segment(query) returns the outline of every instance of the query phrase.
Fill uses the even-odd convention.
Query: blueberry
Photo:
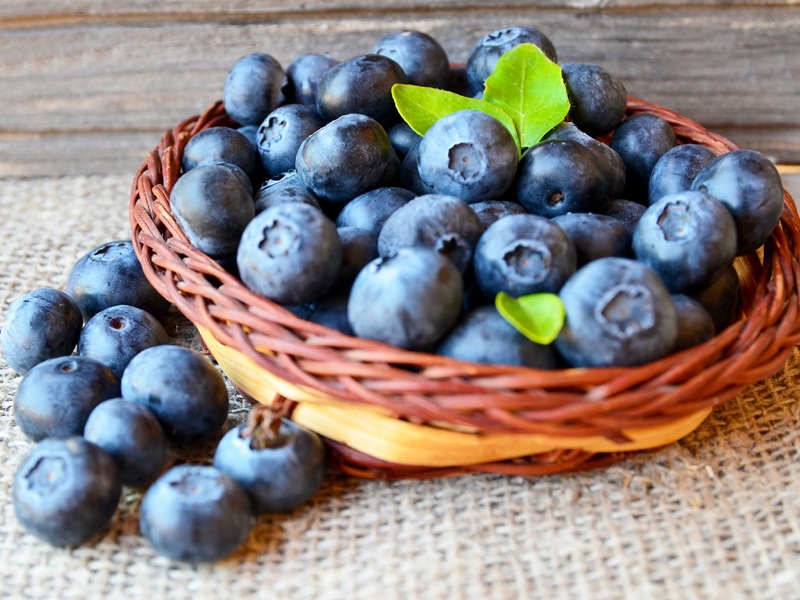
[[[581,130],[592,136],[602,135],[615,129],[624,118],[627,106],[627,92],[622,81],[597,64],[577,62],[575,63],[562,63],[561,69],[571,106],[569,114],[572,122]]]
[[[609,216],[591,213],[569,213],[552,218],[552,221],[564,230],[569,236],[575,246],[577,253],[577,263],[578,267],[598,258],[614,256],[623,257],[628,257],[632,256],[631,245],[632,235],[622,222]]]
[[[237,262],[241,279],[247,287],[257,293],[282,304],[298,304],[319,300],[335,281],[342,262],[342,248],[334,223],[315,208],[303,203],[289,203],[274,206],[263,211],[250,223],[243,234],[237,256]]]
[[[683,144],[674,147],[666,152],[655,164],[650,176],[648,191],[648,198],[650,205],[666,195],[690,190],[693,182],[702,167],[715,158],[714,152],[705,146],[697,144]]]
[[[389,57],[376,54],[365,54],[343,61],[329,69],[320,80],[317,89],[317,107],[320,113],[328,122],[348,114],[356,113],[368,116],[386,126],[397,120],[398,115],[391,93],[392,86],[399,83],[407,83],[407,77],[401,66]]]
[[[142,404],[121,398],[114,398],[100,404],[89,415],[83,433],[85,439],[95,444],[107,452],[116,461],[122,485],[143,486],[152,482],[161,472],[169,457],[168,441],[155,415]]]
[[[463,281],[460,273],[453,263],[433,250],[426,248],[400,248],[392,257],[376,259],[363,268],[353,284],[348,304],[348,319],[355,335],[384,342],[401,348],[419,349],[435,343],[454,325],[459,315],[463,292]]]
[[[688,295],[702,304],[711,315],[716,332],[721,332],[737,320],[740,306],[740,281],[735,267],[732,263],[716,280],[703,289],[691,291]]]
[[[443,89],[447,84],[450,68],[450,62],[446,52],[434,38],[424,32],[413,30],[403,30],[390,33],[381,38],[370,50],[370,54],[384,55],[392,59],[402,68],[408,79],[408,83],[416,85]]]
[[[532,214],[505,216],[488,227],[480,238],[475,251],[474,264],[476,278],[486,297],[494,298],[501,290],[514,297],[541,292],[556,293],[576,269],[577,253],[574,245],[565,231],[548,219]]]
[[[341,244],[342,252],[341,266],[333,288],[337,290],[342,290],[348,288],[362,268],[368,263],[378,257],[378,235],[370,231],[354,227],[337,227],[337,233]]]
[[[220,126],[216,126],[202,130],[189,139],[185,146],[182,158],[182,165],[184,172],[191,170],[199,165],[211,162],[222,161],[237,165],[251,181],[259,174],[259,163],[257,154],[254,146],[244,134],[232,128]]]
[[[106,365],[119,379],[127,365],[134,356],[146,348],[168,343],[168,335],[160,322],[147,312],[135,307],[126,305],[117,305],[103,310],[92,317],[85,325],[78,341],[77,350],[78,355],[93,358]]]
[[[255,214],[253,198],[249,191],[230,170],[219,164],[202,164],[183,174],[177,181],[172,190],[170,199],[173,215],[193,245],[203,252],[213,257],[223,257],[235,253],[242,232]]]
[[[472,203],[470,206],[479,218],[484,229],[496,221],[504,216],[515,214],[526,214],[525,209],[519,204],[515,202],[503,200],[488,200],[486,201]]]
[[[417,133],[403,120],[392,125],[387,131],[391,143],[401,161],[404,160],[409,151],[421,141],[422,137]]]
[[[435,193],[432,186],[429,186],[421,179],[419,171],[419,143],[408,151],[401,164],[400,177],[400,185],[405,188],[411,191],[416,195]]]
[[[390,163],[392,151],[388,136],[382,126],[372,118],[359,114],[349,114],[338,118],[316,131],[303,142],[298,150],[295,166],[298,177],[302,184],[320,199],[332,202],[346,202],[363,193],[379,186]]]
[[[600,206],[599,213],[612,217],[620,221],[624,225],[628,232],[632,234],[641,217],[648,207],[637,202],[620,198],[606,201]]]
[[[483,231],[479,218],[466,202],[456,197],[438,194],[428,194],[414,198],[393,212],[385,222],[378,237],[378,252],[383,257],[391,256],[403,247],[427,247],[450,259],[463,274],[471,262],[475,246]]]
[[[344,334],[352,336],[354,334],[347,317],[347,309],[349,297],[348,293],[327,295],[323,300],[319,302],[305,318],[310,321],[324,326]]]
[[[548,37],[536,28],[517,26],[504,28],[493,31],[476,42],[471,49],[467,60],[466,71],[469,85],[473,95],[483,91],[485,79],[493,72],[499,58],[506,52],[523,43],[531,43],[540,48],[551,61],[557,62],[557,55],[554,45]]]
[[[688,296],[681,294],[674,294],[673,299],[677,312],[678,334],[672,351],[675,352],[701,344],[713,338],[715,334],[714,322],[710,314],[701,303]]]
[[[580,269],[565,283],[560,292],[566,315],[565,324],[555,342],[556,348],[565,360],[574,367],[633,366],[651,362],[671,352],[677,336],[677,318],[676,309],[670,293],[659,276],[643,263],[627,258],[610,257],[592,261]]]
[[[77,356],[65,356],[50,359],[38,364],[27,373],[18,386],[14,400],[14,414],[16,423],[25,435],[36,442],[47,437],[65,437],[82,434],[88,416],[97,404],[120,395],[120,381],[109,368],[92,358]]]
[[[439,119],[428,129],[420,143],[418,150],[418,165],[419,175],[424,184],[436,193],[452,195],[469,202],[474,202],[501,197],[512,183],[518,164],[518,150],[513,138],[504,125],[488,114],[475,110],[460,110]]]
[[[294,169],[297,151],[304,140],[310,135],[325,125],[325,121],[314,108],[301,104],[287,104],[278,107],[269,114],[260,125],[257,135],[257,144],[258,154],[267,176],[274,176]]]
[[[298,56],[289,64],[286,70],[286,94],[288,102],[299,103],[316,108],[316,94],[319,81],[329,69],[340,62],[331,56],[312,53],[306,53]]]
[[[10,306],[0,334],[3,355],[11,368],[18,373],[23,375],[36,365],[48,359],[71,354],[77,343],[83,324],[83,319],[80,308],[73,298],[60,290],[49,288],[38,288],[13,301]]]
[[[282,103],[284,97],[282,90],[286,77],[280,63],[272,56],[261,53],[251,53],[237,60],[228,72],[223,89],[223,99],[226,112],[240,125],[259,125],[269,113]]]
[[[472,96],[473,94],[469,85],[467,74],[466,66],[450,64],[451,65],[445,89],[454,93],[464,96]]]
[[[553,139],[538,143],[526,150],[520,161],[516,179],[513,190],[513,197],[530,213],[547,217],[552,217],[570,212],[595,212],[604,199],[605,191],[605,183],[603,175],[593,153],[580,143],[571,140]]]
[[[697,175],[692,184],[692,189],[705,191],[722,202],[732,214],[736,225],[738,239],[736,255],[744,255],[754,251],[766,241],[778,223],[783,209],[783,190],[780,175],[772,162],[764,155],[754,150],[738,149],[719,156],[705,165]]]
[[[580,143],[593,153],[604,180],[604,187],[603,198],[608,199],[614,199],[622,197],[626,184],[626,165],[619,153],[606,144],[581,131],[573,122],[565,121],[555,127],[544,136],[542,141],[553,139],[565,139]]]
[[[296,176],[291,176],[278,179],[270,179],[264,182],[257,192],[255,200],[255,214],[259,214],[268,208],[281,204],[292,203],[302,203],[307,204],[321,211],[322,209],[320,203],[314,195],[298,181]]]
[[[541,369],[558,369],[558,360],[551,346],[536,344],[523,335],[504,319],[492,304],[478,308],[469,313],[444,339],[438,348],[437,353],[452,358],[465,361],[492,364],[519,366]]]
[[[676,145],[675,133],[667,121],[653,113],[638,113],[624,120],[612,136],[610,145],[622,158],[626,166],[626,197],[647,203],[648,190],[651,173],[657,161],[668,151]]]
[[[657,271],[671,291],[677,292],[705,287],[713,282],[733,261],[736,249],[736,227],[732,217],[723,204],[706,193],[698,190],[666,195],[649,207],[642,216],[633,234],[633,248],[636,258]]]
[[[132,242],[128,240],[107,242],[91,250],[79,259],[70,270],[66,285],[66,292],[78,302],[85,321],[101,310],[112,306],[122,304],[136,306],[158,317],[167,311],[169,304],[155,289],[146,278],[141,264],[136,255]]]
[[[15,474],[13,485],[13,504],[17,519],[28,532],[52,545],[59,546],[78,546],[103,531],[111,522],[120,499],[122,488],[117,468],[111,457],[97,446],[78,436],[61,439],[46,439],[38,443],[27,456]]]
[[[256,137],[258,129],[258,125],[252,124],[250,125],[245,125],[237,127],[236,130],[244,135],[255,149],[257,144]]]
[[[229,555],[242,545],[248,537],[253,521],[249,499],[242,487],[226,474],[211,466],[183,464],[172,468],[154,482],[143,496],[140,511],[140,531],[157,553],[172,559],[192,563],[213,562]]]
[[[256,514],[283,512],[288,512],[310,500],[323,482],[325,471],[325,449],[319,436],[313,432],[285,419],[272,423],[267,419],[263,422],[253,418],[251,423],[241,425],[228,431],[220,441],[214,455],[213,463],[216,468],[228,474],[246,490]],[[256,414],[260,413],[260,407],[254,407]]]
[[[336,222],[337,227],[354,227],[370,231],[377,235],[385,222],[391,214],[416,196],[414,192],[400,187],[394,186],[377,188],[360,195],[345,204],[342,210],[337,217]]]
[[[150,410],[156,416],[169,439],[177,442],[191,444],[205,441],[218,432],[227,418],[229,407],[229,397],[223,377],[210,361],[190,349],[172,345],[162,345],[145,349],[134,357],[124,371],[121,382],[121,396],[127,400],[138,402]]]

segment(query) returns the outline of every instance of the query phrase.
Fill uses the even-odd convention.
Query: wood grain
[[[455,62],[464,61],[473,43],[491,30],[508,25],[531,24],[541,28],[556,43],[561,61],[596,61],[623,79],[630,93],[677,110],[741,144],[764,152],[777,161],[800,164],[800,9],[796,0],[715,1],[555,0],[535,3],[440,0],[424,4],[411,0],[394,0],[390,10],[368,0],[310,0],[290,9],[278,1],[210,3],[193,0],[114,2],[110,0],[26,1],[0,0],[0,176],[34,176],[48,174],[134,172],[146,152],[157,143],[162,132],[221,97],[225,74],[234,60],[251,51],[270,52],[285,65],[302,52],[327,52],[340,59],[366,52],[380,36],[395,29],[416,28],[436,36]]]

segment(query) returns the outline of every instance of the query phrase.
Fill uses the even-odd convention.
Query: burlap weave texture
[[[532,479],[484,475],[429,481],[365,482],[331,473],[314,501],[290,514],[260,518],[245,547],[228,559],[213,565],[191,567],[156,556],[139,534],[137,513],[141,492],[127,490],[110,530],[83,547],[69,550],[51,548],[26,533],[16,521],[11,503],[11,483],[16,469],[31,446],[13,422],[13,397],[20,379],[0,358],[0,595],[11,598],[258,598],[363,599],[652,598],[800,598],[800,355],[797,351],[783,370],[715,411],[693,435],[658,451],[641,453],[605,470]],[[80,256],[102,242],[128,237],[127,203],[130,178],[124,176],[0,181],[0,324],[11,300],[38,286],[64,287],[69,268]],[[169,323],[171,333],[184,343],[197,345],[192,327],[177,315]],[[184,460],[209,461],[211,447],[179,453]],[[233,394],[231,424],[242,418],[247,406]]]

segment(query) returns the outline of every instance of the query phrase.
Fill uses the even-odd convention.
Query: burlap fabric
[[[245,547],[221,563],[192,567],[156,556],[139,533],[137,511],[141,493],[128,489],[109,531],[76,550],[54,549],[27,534],[16,521],[10,498],[14,472],[31,446],[13,422],[13,397],[20,378],[0,358],[0,595],[11,598],[226,598],[400,599],[617,598],[754,598],[775,599],[800,598],[800,356],[796,353],[782,371],[716,410],[694,434],[661,450],[643,453],[604,470],[532,479],[482,475],[430,481],[367,482],[331,473],[314,501],[288,515],[260,517]],[[64,287],[69,268],[81,255],[102,242],[129,237],[126,211],[130,180],[129,176],[0,181],[0,323],[11,300],[38,286]],[[196,344],[191,325],[176,315],[168,326],[178,342]],[[212,448],[178,452],[179,460],[209,461]],[[233,394],[231,424],[242,418],[248,407]]]

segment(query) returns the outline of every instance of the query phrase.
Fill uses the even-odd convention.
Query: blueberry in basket
[[[293,59],[286,69],[286,82],[284,88],[287,102],[302,104],[316,108],[317,98],[317,89],[319,82],[328,70],[340,62],[331,56],[314,53],[303,53]]]
[[[231,164],[240,169],[246,176],[246,181],[252,182],[260,173],[259,159],[253,144],[244,134],[237,130],[229,127],[216,126],[200,131],[186,142],[181,162],[184,173],[202,164],[220,162]]]
[[[27,531],[50,544],[57,546],[76,546],[85,542],[108,527],[115,513],[121,496],[122,486],[117,467],[111,456],[99,447],[79,436],[69,436],[61,439],[51,438],[41,441],[33,447],[16,472],[13,484],[13,505],[17,519]]]
[[[269,114],[259,126],[256,137],[258,154],[265,173],[269,178],[294,169],[297,151],[301,143],[310,135],[327,123],[315,108],[302,104],[287,104],[278,107]]]
[[[386,56],[394,60],[401,68],[405,74],[409,83],[422,86],[441,88],[446,88],[450,72],[450,62],[446,52],[439,43],[431,36],[423,32],[414,30],[403,30],[389,33],[378,40],[368,53]]]
[[[667,151],[655,164],[650,175],[648,191],[648,203],[653,204],[662,197],[669,194],[690,190],[697,175],[702,168],[717,156],[710,148],[697,144],[681,144]]]
[[[415,197],[416,193],[401,187],[393,186],[377,188],[364,193],[347,202],[337,216],[336,221],[337,227],[353,227],[369,231],[378,236],[385,222],[393,212]]]
[[[0,333],[0,341],[3,355],[11,368],[18,373],[24,375],[32,368],[43,361],[72,353],[79,339],[83,325],[83,317],[79,306],[75,300],[63,291],[52,288],[38,288],[13,301],[10,306]]]
[[[233,64],[227,75],[223,88],[223,98],[226,111],[239,125],[260,125],[269,113],[284,101],[283,87],[286,81],[286,75],[280,63],[271,55],[255,52],[242,57]]]

